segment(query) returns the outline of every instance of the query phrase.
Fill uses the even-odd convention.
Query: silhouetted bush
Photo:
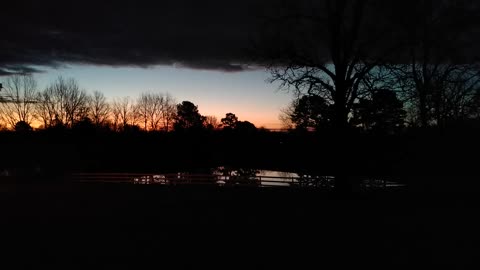
[[[32,131],[33,129],[27,122],[23,121],[20,121],[16,123],[14,129],[16,132],[20,132],[23,133]]]

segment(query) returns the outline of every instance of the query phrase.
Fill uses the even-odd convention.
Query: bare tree
[[[279,115],[279,119],[281,122],[283,130],[284,129],[290,130],[295,128],[295,125],[292,120],[292,116],[295,108],[296,100],[286,107],[281,109],[281,111]]]
[[[344,191],[351,190],[358,186],[358,181],[353,180],[341,166],[352,144],[348,138],[341,139],[349,128],[355,104],[367,89],[363,84],[366,77],[404,46],[399,40],[397,28],[394,23],[399,16],[391,1],[371,0],[320,0],[318,1],[306,1],[284,2],[287,6],[267,19],[266,28],[259,42],[259,54],[271,72],[271,82],[280,82],[280,87],[294,92],[300,97],[304,95],[321,97],[326,102],[326,106],[332,109],[331,125],[338,135],[333,145],[335,154],[332,158],[337,165],[335,188]]]
[[[213,129],[217,129],[219,126],[219,122],[217,118],[218,117],[212,116],[205,116],[205,124],[207,128]]]
[[[144,126],[144,130],[150,130],[155,131],[160,129],[160,125],[162,122],[163,113],[165,102],[163,94],[153,93],[142,93],[137,101],[137,108],[142,122]]]
[[[432,116],[434,123],[441,128],[446,126],[449,122],[465,120],[469,117],[469,110],[474,102],[475,96],[480,86],[480,67],[473,65],[447,65],[445,69],[449,66],[451,70],[450,74],[442,73],[446,77],[434,78],[435,85],[429,103],[431,104]]]
[[[153,131],[164,130],[168,132],[172,126],[176,113],[176,102],[169,94],[155,93],[142,93],[137,100],[136,106],[139,117],[144,129]]]
[[[35,115],[35,105],[38,96],[37,83],[32,75],[12,75],[5,80],[2,91],[5,98],[1,103],[0,107],[2,120],[11,127],[14,127],[16,123],[21,121],[30,125],[34,119]]]
[[[471,101],[470,105],[468,109],[468,118],[475,119],[480,119],[480,88],[478,89],[477,89]]]
[[[443,126],[450,119],[458,119],[463,117],[470,101],[480,84],[479,75],[479,66],[463,56],[464,52],[469,45],[462,44],[472,27],[479,26],[471,22],[476,18],[476,13],[471,11],[476,9],[469,0],[451,1],[441,1],[424,0],[410,2],[410,7],[414,15],[403,23],[408,43],[404,56],[409,61],[389,66],[395,74],[401,87],[403,96],[410,108],[417,116],[419,126],[425,127],[431,125]]]
[[[67,79],[66,88],[66,98],[67,96],[66,102],[67,122],[67,126],[72,126],[75,122],[83,119],[88,118],[89,112],[89,108],[88,104],[89,100],[89,96],[85,90],[80,89],[78,83],[73,78]]]
[[[65,79],[62,77],[58,77],[55,81],[48,86],[39,96],[39,103],[37,107],[37,114],[39,118],[44,124],[47,127],[57,124],[61,124],[70,127],[77,121],[89,116],[88,115],[89,108],[88,103],[89,98],[85,90],[81,90],[76,80],[72,78]]]
[[[112,128],[114,131],[118,131],[120,129],[121,123],[121,114],[122,116],[120,105],[120,101],[117,97],[116,99],[114,99],[110,105],[111,111],[111,120]]]
[[[162,129],[166,131],[167,132],[171,129],[173,128],[174,119],[175,119],[177,111],[177,102],[171,95],[167,93],[164,97],[164,103],[162,111],[162,115],[163,125]]]
[[[92,96],[90,97],[89,102],[89,107],[90,117],[95,125],[97,126],[101,126],[105,124],[108,119],[110,112],[110,106],[105,97],[104,94],[98,91],[94,91]]]
[[[382,1],[363,1],[359,0],[345,1],[324,0],[316,2],[301,1],[292,6],[287,6],[278,18],[269,18],[274,22],[273,31],[265,35],[272,42],[267,42],[268,48],[261,52],[262,56],[270,60],[268,67],[272,73],[271,82],[278,81],[282,87],[293,91],[300,95],[318,95],[334,106],[334,125],[339,130],[344,130],[348,125],[352,110],[361,92],[363,79],[384,61],[386,57],[392,54],[399,45],[394,42],[390,41],[394,34],[392,26],[388,23],[390,14]]]
[[[137,100],[136,105],[137,111],[139,115],[140,121],[142,122],[144,131],[145,130],[147,130],[150,107],[150,94],[144,93],[142,93]]]
[[[150,126],[150,130],[154,131],[158,131],[160,128],[162,117],[162,113],[165,102],[164,100],[164,96],[160,94],[151,94],[150,97],[150,104],[149,113],[148,111]]]
[[[129,125],[136,125],[139,119],[139,115],[137,111],[137,107],[130,97],[125,97],[121,98],[115,98],[113,101],[112,106],[113,124],[116,129],[123,130]]]
[[[56,117],[54,107],[55,104],[52,99],[53,99],[51,91],[49,91],[45,90],[39,93],[37,98],[39,101],[36,105],[35,109],[37,118],[43,123],[43,127],[45,128],[50,127],[53,123]]]
[[[38,98],[39,102],[37,103],[36,110],[36,114],[37,118],[43,122],[43,126],[46,128],[59,124],[64,125],[66,116],[64,114],[64,98],[56,95],[55,91],[52,87],[48,87],[38,94]]]

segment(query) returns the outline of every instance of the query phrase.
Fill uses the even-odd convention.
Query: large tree
[[[350,140],[341,137],[352,123],[354,109],[357,103],[371,91],[372,87],[367,81],[387,63],[403,66],[410,63],[411,46],[426,49],[434,45],[436,33],[422,23],[430,17],[417,7],[419,1],[435,6],[437,1],[332,0],[321,0],[317,1],[307,1],[283,2],[285,6],[280,13],[276,8],[273,16],[267,16],[267,26],[263,34],[265,38],[259,42],[260,54],[266,61],[271,72],[273,82],[280,82],[280,86],[293,91],[299,95],[317,95],[325,99],[328,104],[333,106],[333,126],[340,136],[336,138],[334,148],[336,164],[342,164],[348,157]],[[473,1],[462,0],[452,1],[445,0],[437,5],[441,6],[448,5],[451,13]],[[349,187],[348,179],[345,175],[345,168],[339,165],[337,175],[338,185],[341,189]],[[446,27],[442,29],[450,35],[470,22],[455,23],[453,27]],[[447,26],[450,15],[441,15],[439,20]],[[437,57],[433,56],[422,62],[422,68],[427,66]],[[424,85],[429,85],[429,72],[425,73]],[[448,57],[461,63],[466,60],[459,57]],[[461,51],[474,51],[464,46],[459,46]],[[467,36],[458,34],[459,40],[468,40]],[[452,56],[449,50],[443,50],[441,54]],[[416,69],[420,61],[414,59],[413,65]],[[425,58],[428,54],[423,53],[420,57]],[[471,18],[472,11],[465,16]],[[417,42],[422,39],[429,42]],[[435,69],[434,65],[427,69]],[[263,50],[261,44],[266,44]],[[417,50],[415,57],[419,55]],[[436,100],[440,100],[437,94]]]
[[[368,1],[356,0],[348,1],[324,0],[316,2],[301,1],[285,8],[283,13],[274,21],[273,30],[269,30],[266,35],[271,42],[266,44],[274,49],[261,50],[262,57],[267,58],[272,76],[271,80],[280,82],[282,87],[292,90],[300,95],[317,95],[325,99],[329,104],[333,105],[333,123],[337,130],[345,131],[348,126],[351,112],[362,91],[362,81],[373,69],[383,63],[387,56],[391,55],[400,44],[393,41],[394,29],[390,23],[395,12],[387,7],[383,1]]]
[[[268,65],[272,75],[271,82],[280,82],[280,86],[294,92],[299,96],[306,95],[314,95],[323,98],[332,108],[332,126],[338,135],[333,142],[335,155],[331,157],[336,165],[336,189],[349,192],[356,184],[347,174],[351,174],[342,165],[348,157],[350,140],[341,137],[348,134],[352,112],[355,104],[367,89],[363,87],[364,79],[398,49],[402,47],[392,23],[398,16],[390,1],[370,0],[322,0],[320,1],[296,1],[285,7],[282,12],[275,11],[275,15],[268,18],[270,22],[260,42],[260,55]]]

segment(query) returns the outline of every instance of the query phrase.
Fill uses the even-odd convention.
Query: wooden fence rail
[[[197,174],[185,174],[181,173],[167,174],[137,173],[78,173],[71,176],[71,180],[75,182],[83,182],[122,183],[168,185],[182,185],[186,184],[193,185],[206,185],[229,186],[249,186],[272,187],[280,187],[305,186],[318,187],[325,186],[329,183],[333,184],[333,177],[326,176],[322,178],[289,177],[267,176],[237,176],[219,175]]]

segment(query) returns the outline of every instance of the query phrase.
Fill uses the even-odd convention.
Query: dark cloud
[[[37,65],[56,65],[60,63],[85,63],[101,65],[121,66],[125,65],[146,66],[162,64],[169,65],[175,64],[192,68],[237,71],[243,70],[249,59],[247,49],[257,26],[255,20],[261,5],[256,1],[193,1],[178,0],[174,1],[157,1],[156,5],[149,2],[131,1],[127,4],[116,1],[36,1],[29,2],[19,1],[2,4],[2,25],[0,49],[0,64],[2,75],[17,71],[28,71],[28,66]],[[17,68],[25,65],[23,70]],[[31,72],[37,71],[30,67]]]
[[[45,72],[42,70],[37,68],[19,64],[20,65],[6,65],[0,68],[0,76],[5,76],[17,74],[25,74],[40,73]]]
[[[258,61],[258,57],[252,51],[252,43],[260,32],[265,30],[265,19],[273,14],[278,15],[277,10],[291,5],[298,6],[299,1],[231,0],[198,1],[194,0],[154,1],[145,2],[137,0],[126,3],[119,1],[25,1],[17,0],[3,3],[0,18],[0,75],[22,72],[38,72],[33,66],[54,66],[66,63],[75,63],[116,66],[128,66],[175,65],[199,69],[213,69],[231,72],[249,69],[252,62]],[[274,31],[283,31],[285,36],[298,41],[307,36],[301,29],[291,33],[293,28],[279,29]],[[320,43],[316,45],[315,50],[323,47],[323,53],[328,54],[324,36],[316,35]],[[267,46],[275,47],[279,43],[274,39],[266,41]],[[471,48],[476,50],[477,46],[472,44]],[[315,28],[310,33],[317,34]]]

